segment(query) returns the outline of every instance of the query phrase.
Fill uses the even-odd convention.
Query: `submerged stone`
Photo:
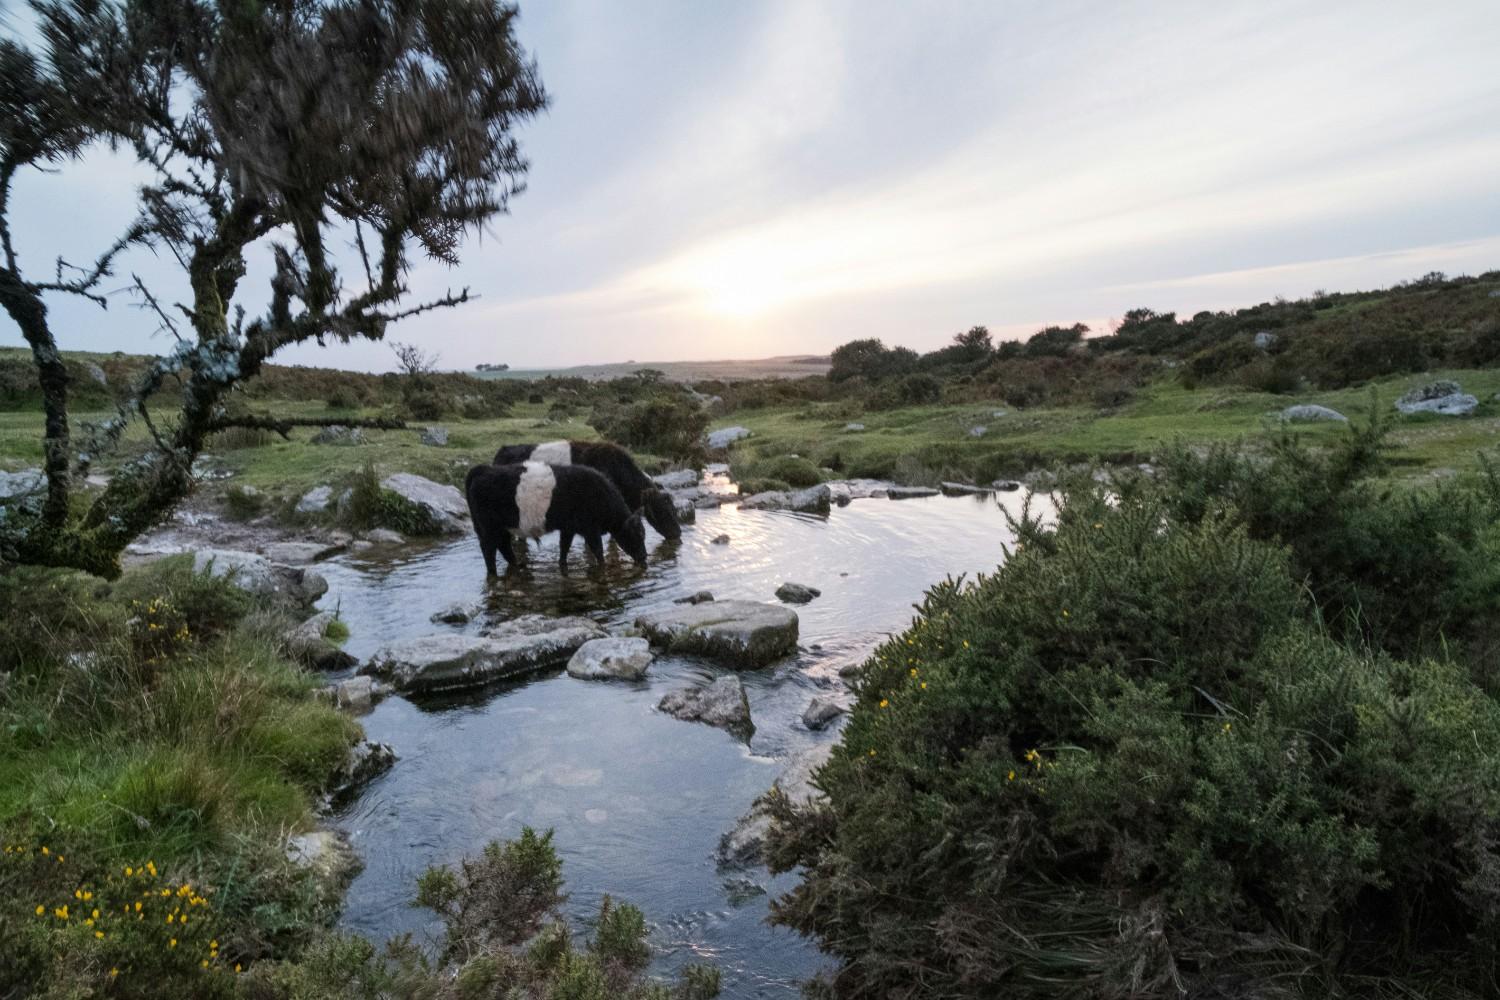
[[[805,807],[822,799],[824,795],[813,783],[814,774],[830,757],[834,744],[826,743],[811,748],[792,760],[773,784],[771,789],[757,800],[731,831],[722,837],[718,851],[718,860],[721,867],[738,868],[762,864],[765,840],[772,826],[768,800],[771,795],[784,795],[794,806]]]
[[[804,584],[792,582],[784,582],[775,590],[775,595],[784,602],[798,604],[805,604],[820,596],[822,592],[818,589]]]
[[[658,709],[682,720],[695,721],[727,729],[747,738],[754,730],[743,682],[736,675],[725,675],[706,687],[683,689],[669,693],[658,704]]]
[[[636,637],[611,637],[587,641],[573,654],[567,665],[567,673],[573,677],[583,679],[607,679],[640,680],[645,676],[653,659],[648,640]]]
[[[800,491],[769,491],[751,495],[740,500],[740,509],[785,510],[806,513],[827,514],[831,507],[831,488],[826,484],[821,484]]]
[[[684,606],[643,614],[635,622],[653,644],[674,653],[695,654],[720,661],[737,668],[759,667],[793,651],[798,637],[797,614],[785,606],[738,600],[730,600]]]

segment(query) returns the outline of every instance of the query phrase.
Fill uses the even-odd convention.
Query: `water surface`
[[[436,933],[430,913],[408,907],[416,877],[427,865],[475,854],[491,839],[514,837],[524,825],[553,829],[564,867],[570,917],[586,921],[606,892],[641,906],[652,923],[657,972],[665,974],[686,961],[712,960],[723,970],[725,998],[788,997],[826,961],[808,941],[765,924],[768,898],[792,886],[795,876],[716,871],[714,852],[720,838],[772,782],[789,757],[838,734],[806,731],[799,716],[815,693],[848,699],[838,669],[861,659],[889,633],[907,625],[925,588],[947,576],[992,571],[1011,539],[1000,505],[1019,511],[1019,493],[998,498],[865,499],[835,510],[826,518],[728,507],[702,511],[677,544],[654,539],[650,566],[642,573],[613,550],[604,569],[589,569],[585,553],[576,549],[567,575],[556,567],[556,535],[532,550],[528,565],[488,584],[477,545],[471,538],[407,552],[392,562],[349,555],[319,566],[331,584],[321,607],[337,607],[353,632],[346,648],[362,659],[389,640],[456,628],[430,623],[431,613],[457,601],[483,604],[485,611],[466,631],[528,611],[583,614],[611,629],[702,588],[720,598],[774,601],[773,590],[787,579],[819,588],[823,596],[800,608],[801,652],[768,668],[743,674],[757,731],[747,744],[721,730],[664,716],[654,706],[669,690],[713,679],[722,668],[678,656],[658,659],[642,683],[586,682],[555,673],[458,697],[425,700],[387,699],[362,721],[370,739],[390,743],[400,761],[336,817],[366,864],[348,894],[343,925],[379,941],[399,932]]]

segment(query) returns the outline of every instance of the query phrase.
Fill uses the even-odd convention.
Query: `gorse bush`
[[[710,1000],[719,993],[719,974],[711,966],[687,965],[672,988],[643,977],[651,956],[644,914],[633,906],[603,897],[591,941],[580,948],[556,911],[563,901],[561,867],[550,832],[539,835],[527,827],[515,841],[489,843],[477,858],[463,860],[457,870],[441,866],[429,869],[419,878],[415,905],[434,909],[444,920],[444,938],[435,959],[406,936],[395,940],[381,953],[361,939],[335,934],[321,935],[296,962],[269,962],[256,966],[245,978],[245,993],[253,1000],[467,1000],[502,996],[543,1000]]]
[[[703,449],[702,440],[708,425],[709,415],[696,401],[679,393],[658,393],[636,402],[596,406],[588,423],[606,439],[633,449],[638,449],[657,456],[679,460],[693,460],[701,457]]]
[[[1494,496],[1473,483],[1397,502],[1361,480],[1378,456],[1378,433],[1364,429],[1334,453],[1316,456],[1284,438],[1265,456],[1175,456],[1160,481],[1121,480],[1108,495],[1093,483],[1066,488],[1054,526],[1023,516],[1015,552],[994,575],[932,588],[910,629],[880,647],[864,667],[844,739],[818,777],[827,803],[800,809],[778,800],[769,853],[775,870],[804,869],[801,885],[773,904],[774,920],[816,937],[843,965],[813,991],[836,997],[1492,996],[1500,964],[1500,706],[1474,678],[1484,673],[1460,655],[1494,622]],[[1404,587],[1422,588],[1414,615],[1395,599]],[[1394,577],[1382,584],[1373,568],[1389,558]]]

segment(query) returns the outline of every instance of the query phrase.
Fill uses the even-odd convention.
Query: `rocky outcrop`
[[[382,487],[423,508],[448,533],[462,533],[468,529],[469,517],[467,503],[462,493],[454,486],[442,484],[411,473],[398,473],[386,477],[381,483]]]
[[[1411,390],[1396,400],[1395,406],[1398,411],[1407,415],[1428,412],[1451,416],[1469,415],[1478,405],[1477,397],[1462,392],[1460,384],[1450,380],[1439,380]]]
[[[708,447],[712,449],[722,449],[737,441],[741,440],[750,436],[752,431],[742,426],[733,426],[709,432],[707,436]]]
[[[354,665],[356,660],[327,638],[328,629],[336,619],[332,612],[319,612],[285,634],[283,642],[288,653],[293,659],[315,669],[330,671],[346,669]]]
[[[736,668],[752,668],[762,666],[795,650],[798,634],[797,614],[784,606],[737,600],[731,600],[675,607],[641,615],[634,621],[652,644],[671,652],[697,655],[720,661]]]
[[[323,829],[294,835],[288,839],[285,849],[287,859],[292,863],[310,871],[318,894],[326,903],[337,904],[349,884],[362,868],[362,863],[350,845],[346,835],[340,831]]]
[[[793,582],[784,582],[775,590],[775,595],[784,602],[795,604],[805,604],[820,596],[822,591],[807,585]]]
[[[397,757],[391,747],[383,743],[373,743],[362,739],[351,747],[344,761],[331,778],[328,787],[329,801],[336,802],[348,799],[370,782],[385,773],[395,764]]]
[[[747,739],[753,733],[754,728],[743,683],[737,676],[727,674],[705,687],[683,689],[669,693],[658,704],[658,709],[679,719],[699,722],[727,729]]]
[[[322,513],[328,509],[333,500],[333,490],[331,486],[321,485],[306,492],[299,500],[295,507],[296,513],[307,514]]]
[[[804,727],[815,731],[824,729],[828,724],[841,715],[845,714],[846,709],[832,699],[824,696],[816,696],[810,702],[801,717]]]
[[[1264,351],[1268,351],[1276,343],[1277,339],[1276,334],[1268,330],[1257,331],[1253,339],[1254,348]]]
[[[550,618],[539,615],[529,615],[505,623],[479,635],[442,633],[399,640],[378,650],[360,672],[386,680],[402,693],[421,693],[475,687],[565,665],[578,648],[590,640],[604,637],[606,633],[592,622],[578,617]]]
[[[982,425],[976,425],[968,429],[968,436],[976,438],[983,437],[987,432],[987,427]]]
[[[644,677],[653,659],[648,641],[644,638],[626,637],[610,637],[587,641],[574,653],[567,665],[567,673],[573,677],[583,679],[608,679],[639,680]]]
[[[866,430],[866,425],[858,422],[850,422],[845,425],[844,430],[847,432],[860,432]]]
[[[730,832],[724,835],[719,845],[718,858],[721,867],[736,868],[755,866],[763,863],[764,843],[773,823],[768,800],[773,795],[785,796],[794,806],[805,807],[823,798],[823,793],[813,785],[813,774],[829,759],[833,744],[822,744],[795,758],[775,781],[769,791],[758,799]]]
[[[362,714],[371,710],[376,702],[390,693],[391,687],[368,676],[354,676],[319,689],[320,694],[338,708],[354,714]]]
[[[661,488],[669,490],[683,490],[698,487],[700,480],[699,472],[692,469],[682,469],[668,472],[652,477],[654,482]]]
[[[310,568],[287,566],[273,562],[261,555],[240,551],[220,549],[199,549],[194,556],[194,572],[228,578],[233,585],[257,598],[283,602],[296,607],[309,607],[328,590],[327,580]]]
[[[1337,411],[1330,408],[1314,404],[1299,404],[1285,408],[1280,415],[1280,419],[1287,422],[1347,422],[1347,417]]]
[[[425,428],[420,437],[420,443],[425,446],[440,447],[446,447],[448,443],[448,431],[445,427],[434,426]]]
[[[826,514],[830,511],[832,493],[828,484],[821,484],[800,491],[769,491],[756,494],[741,499],[739,505],[741,509],[782,510],[806,513]]]
[[[264,546],[261,554],[274,563],[286,565],[303,565],[323,560],[346,551],[348,546],[344,543],[331,541],[286,541],[270,543]]]
[[[40,492],[45,488],[46,478],[40,469],[33,468],[12,472],[0,471],[0,500],[8,500]]]

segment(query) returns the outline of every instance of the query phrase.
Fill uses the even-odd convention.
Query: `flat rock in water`
[[[724,448],[736,441],[749,437],[751,433],[749,429],[741,426],[733,426],[709,432],[707,439],[708,447],[715,449]]]
[[[806,728],[816,731],[824,728],[834,719],[846,712],[845,708],[830,698],[816,695],[810,702],[801,717],[803,723]]]
[[[1347,417],[1337,411],[1330,408],[1314,404],[1299,404],[1288,407],[1281,412],[1280,417],[1283,421],[1292,422],[1318,422],[1322,421],[1341,422],[1347,422]]]
[[[324,694],[337,708],[356,714],[361,714],[370,710],[379,699],[390,693],[390,687],[368,676],[356,676],[338,682],[323,689]]]
[[[928,487],[906,486],[892,486],[887,489],[886,494],[889,499],[895,500],[936,496],[941,492],[937,489]]]
[[[724,835],[719,845],[718,858],[721,867],[738,868],[762,864],[765,839],[771,828],[772,821],[767,800],[771,794],[785,795],[794,806],[805,807],[823,798],[823,793],[813,785],[813,775],[829,758],[834,744],[820,744],[793,759],[774,782],[770,791],[758,799],[730,832]]]
[[[273,542],[264,547],[263,554],[274,563],[289,565],[303,565],[321,560],[343,552],[347,545],[327,542],[293,542]]]
[[[624,637],[612,637],[592,640],[582,645],[573,655],[567,664],[567,673],[574,678],[639,680],[644,677],[653,658],[648,641],[644,638]]]
[[[727,534],[721,534],[716,536],[711,540],[711,544],[722,545],[730,544],[731,539]]]
[[[380,483],[383,488],[391,490],[411,502],[427,509],[444,527],[450,533],[461,533],[466,530],[469,516],[467,503],[461,492],[454,486],[439,483],[411,473],[398,473],[387,477]]]
[[[551,618],[529,615],[505,623],[481,635],[441,633],[399,640],[378,650],[360,672],[387,680],[402,693],[429,692],[474,687],[565,665],[578,648],[590,640],[605,637],[606,633],[591,621],[579,617]]]
[[[950,496],[975,495],[986,495],[995,491],[993,486],[980,486],[969,484],[953,482],[942,482],[940,485],[942,494]]]
[[[720,678],[706,687],[681,689],[670,693],[660,700],[658,709],[680,719],[701,722],[733,731],[747,738],[754,730],[743,682],[737,676],[729,675]]]
[[[456,602],[432,614],[428,620],[436,624],[466,624],[483,611],[485,605],[478,603],[470,603]]]
[[[694,654],[721,661],[737,668],[759,667],[795,650],[798,634],[798,619],[795,612],[781,605],[735,600],[681,606],[640,615],[635,623],[653,644],[674,653]]]
[[[329,796],[332,801],[347,799],[371,781],[388,771],[397,762],[397,756],[389,745],[361,739],[351,747],[347,756],[331,780]]]
[[[826,514],[830,511],[832,491],[827,484],[821,484],[800,491],[769,491],[756,494],[740,499],[740,509],[787,510],[796,512]]]
[[[1451,380],[1439,380],[1411,390],[1396,400],[1395,406],[1402,414],[1429,412],[1453,416],[1469,415],[1478,405],[1477,397],[1462,392],[1460,384]]]
[[[775,590],[775,595],[784,602],[798,604],[805,604],[820,596],[822,591],[807,585],[793,582],[784,582]]]
[[[695,605],[714,601],[714,595],[709,591],[705,590],[701,590],[696,593],[675,599],[673,604],[690,604]]]
[[[311,569],[281,565],[254,553],[221,549],[200,549],[194,553],[194,571],[217,577],[227,577],[234,586],[258,598],[284,601],[295,606],[310,606],[328,590],[327,580]]]
[[[1022,486],[1021,482],[1010,480],[996,480],[991,484],[996,491],[1007,492],[1012,492],[1020,490]]]

